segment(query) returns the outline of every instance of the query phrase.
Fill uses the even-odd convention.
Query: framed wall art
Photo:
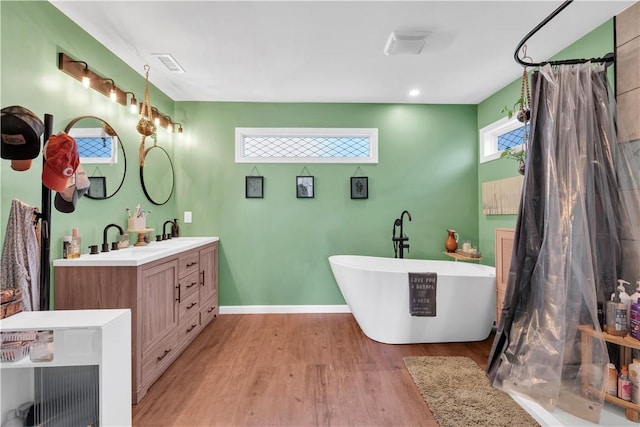
[[[92,198],[97,199],[102,199],[106,198],[106,178],[102,176],[97,177],[88,177],[90,182],[90,186],[87,195]]]
[[[296,198],[314,198],[314,176],[296,176]]]
[[[245,198],[264,198],[264,180],[262,176],[245,176]]]
[[[350,177],[350,189],[351,199],[368,199],[368,177]]]

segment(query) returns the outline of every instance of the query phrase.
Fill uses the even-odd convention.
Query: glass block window
[[[81,163],[108,163],[110,164],[117,163],[117,150],[118,144],[117,137],[108,136],[102,128],[72,128],[69,133],[74,139],[77,145]]]
[[[493,123],[481,129],[479,133],[479,141],[480,163],[482,163],[499,158],[503,150],[514,148],[523,147],[525,132],[529,134],[529,124],[525,126],[514,117],[510,119],[504,118]]]
[[[377,129],[363,128],[241,128],[236,128],[236,163],[377,163]]]

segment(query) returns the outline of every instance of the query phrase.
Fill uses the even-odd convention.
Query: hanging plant
[[[518,161],[519,166],[518,170],[521,175],[524,175],[525,169],[526,154],[526,150],[522,148],[520,149],[510,148],[502,151],[500,158],[503,159],[512,159]]]
[[[502,151],[500,159],[512,159],[518,161],[518,171],[523,176],[525,172],[526,150],[529,139],[529,134],[526,126],[531,117],[530,104],[530,96],[527,69],[526,71],[526,66],[523,71],[521,86],[521,96],[514,104],[512,109],[507,106],[503,107],[501,111],[502,114],[506,114],[510,120],[515,113],[517,120],[524,124],[525,128],[523,134],[522,148],[518,147],[513,147]]]
[[[150,67],[147,65],[144,66],[145,72],[145,77],[146,79],[144,96],[139,119],[135,129],[142,135],[142,140],[139,149],[139,165],[144,167],[145,147],[145,139],[149,136],[153,136],[156,131],[155,126],[152,120],[152,111],[149,92],[149,73]]]

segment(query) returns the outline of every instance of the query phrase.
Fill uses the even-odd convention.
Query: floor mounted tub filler
[[[335,255],[328,258],[337,283],[355,319],[365,335],[378,342],[390,344],[464,342],[485,340],[490,334],[495,317],[495,267],[462,262],[388,258],[350,255]],[[410,313],[409,273],[437,273],[435,316],[415,316]]]

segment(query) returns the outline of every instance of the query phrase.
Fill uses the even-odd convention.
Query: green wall
[[[482,183],[501,179],[517,175],[517,162],[513,160],[497,159],[479,165],[478,184],[479,203],[478,207],[479,217],[479,244],[483,254],[483,263],[494,266],[495,252],[495,229],[503,227],[515,227],[517,215],[482,215]],[[609,20],[551,58],[552,59],[587,58],[600,57],[614,50],[613,33],[613,20]],[[513,82],[480,103],[477,112],[478,130],[502,118],[501,109],[505,106],[512,108],[514,103],[520,98],[520,90],[521,78]],[[610,83],[614,81],[613,67],[609,67],[609,77]]]
[[[113,78],[118,86],[142,96],[144,85],[140,70],[133,70],[46,2],[1,2],[2,46],[1,106],[23,105],[41,116],[46,112],[55,115],[54,132],[61,131],[73,117],[90,114],[102,117],[120,133],[129,161],[125,185],[116,196],[103,202],[82,198],[74,214],[52,213],[52,259],[61,257],[61,238],[74,227],[80,227],[84,252],[89,244],[101,243],[103,227],[112,222],[126,224],[125,208],[140,204],[153,210],[149,225],[157,228],[166,218],[181,217],[184,210],[193,211],[194,224],[180,224],[183,235],[220,235],[220,301],[222,305],[325,304],[344,304],[330,271],[327,258],[331,254],[347,253],[392,256],[391,234],[394,220],[406,208],[414,218],[405,226],[411,247],[408,258],[440,258],[447,228],[456,228],[464,239],[477,240],[477,175],[476,106],[442,105],[301,104],[213,103],[174,102],[152,87],[151,103],[185,125],[185,138],[181,141],[160,131],[159,143],[171,152],[176,166],[176,192],[169,204],[158,208],[145,201],[138,178],[137,151],[140,138],[135,131],[136,118],[124,107],[115,105],[97,92],[84,89],[79,82],[57,69],[58,50],[87,62],[97,73]],[[356,173],[356,165],[283,164],[256,165],[265,180],[265,199],[244,199],[244,178],[255,166],[234,163],[234,130],[236,126],[303,127],[379,127],[379,164],[360,166],[370,180],[369,200],[350,200],[348,179]],[[1,221],[6,224],[10,199],[17,198],[36,207],[40,204],[40,169],[38,159],[30,171],[19,173],[10,169],[8,161],[2,161]],[[295,198],[294,181],[305,165],[316,178],[316,198],[304,200]]]
[[[515,224],[515,216],[482,216],[479,197],[483,182],[516,175],[514,161],[497,160],[478,166],[478,129],[500,118],[500,109],[520,97],[518,80],[477,105],[302,104],[175,102],[152,86],[151,103],[186,127],[184,140],[159,130],[159,144],[171,152],[176,170],[176,193],[166,206],[153,206],[145,199],[139,180],[137,162],[140,137],[135,130],[136,116],[57,69],[57,53],[61,51],[87,62],[97,73],[113,78],[119,87],[136,93],[140,100],[144,90],[143,70],[132,69],[45,1],[23,2],[1,1],[0,6],[1,30],[0,106],[23,105],[42,117],[46,113],[54,114],[54,132],[61,131],[72,118],[82,115],[99,115],[112,125],[122,138],[128,158],[128,169],[124,186],[115,197],[102,201],[82,199],[73,215],[52,211],[52,259],[61,257],[61,239],[74,227],[80,228],[85,253],[88,245],[101,243],[103,226],[113,222],[126,225],[126,209],[139,204],[152,211],[148,224],[158,230],[166,218],[182,218],[182,211],[193,211],[193,224],[181,224],[182,235],[211,235],[220,236],[220,305],[344,304],[330,271],[327,257],[333,254],[393,255],[391,240],[393,221],[406,208],[414,219],[405,225],[411,248],[407,257],[441,259],[447,227],[456,229],[463,240],[471,240],[483,252],[483,263],[493,265],[494,228]],[[379,129],[379,164],[359,166],[370,183],[368,200],[350,200],[348,179],[356,173],[357,165],[297,164],[236,164],[234,160],[234,127],[374,127]],[[29,172],[11,171],[8,160],[0,162],[0,217],[3,238],[11,200],[15,198],[39,207],[41,159],[37,159]],[[613,49],[613,29],[611,20],[557,55],[562,57],[598,56]],[[306,167],[317,178],[315,199],[295,199],[295,178]],[[254,165],[265,178],[265,199],[244,199],[244,176],[252,174]],[[152,64],[151,73],[160,72],[160,66]]]
[[[220,305],[282,304],[340,304],[344,302],[331,273],[327,258],[334,254],[351,254],[393,256],[391,238],[394,221],[406,208],[414,218],[404,226],[410,241],[409,258],[443,259],[442,251],[447,228],[455,228],[463,238],[477,241],[477,172],[476,107],[471,105],[287,104],[253,103],[211,103],[179,102],[177,108],[184,111],[189,123],[198,123],[193,142],[177,151],[176,156],[182,168],[177,195],[179,208],[193,211],[194,223],[183,227],[192,235],[218,235],[221,239],[220,264]],[[369,179],[369,200],[350,200],[349,178],[356,174],[357,165],[297,164],[235,164],[234,159],[234,127],[374,127],[379,129],[379,164],[359,166]],[[265,179],[265,199],[244,199],[244,177],[251,174],[254,166]],[[306,167],[316,180],[316,194],[314,199],[295,199],[295,178]]]
[[[124,90],[134,91],[140,100],[144,92],[143,70],[133,70],[63,15],[47,2],[0,2],[1,30],[0,106],[22,105],[43,118],[46,112],[54,116],[53,133],[61,132],[73,118],[83,115],[94,115],[103,118],[118,132],[124,144],[128,163],[128,169],[123,187],[115,196],[107,200],[81,198],[73,214],[63,214],[52,208],[51,235],[51,259],[61,258],[62,236],[71,234],[72,227],[78,227],[82,236],[83,253],[88,252],[88,245],[102,243],[102,230],[108,223],[116,223],[126,228],[126,207],[132,208],[139,203],[144,207],[153,210],[148,222],[154,227],[177,214],[175,198],[162,207],[151,206],[143,194],[139,179],[137,151],[141,138],[134,129],[137,119],[126,107],[112,103],[109,99],[96,91],[84,88],[80,82],[57,69],[57,55],[60,50],[77,59],[86,61],[95,72],[114,79],[115,83]],[[41,205],[41,183],[42,157],[38,157],[28,172],[17,172],[11,169],[9,160],[0,161],[0,218],[3,242],[11,202],[14,198],[34,206]],[[151,101],[162,112],[173,116],[175,102],[152,86]],[[173,153],[173,137],[163,130],[158,133],[159,143]],[[95,166],[85,165],[88,176],[94,172]],[[111,230],[109,240],[115,240],[115,231]],[[100,169],[105,171],[110,166],[100,165]]]

